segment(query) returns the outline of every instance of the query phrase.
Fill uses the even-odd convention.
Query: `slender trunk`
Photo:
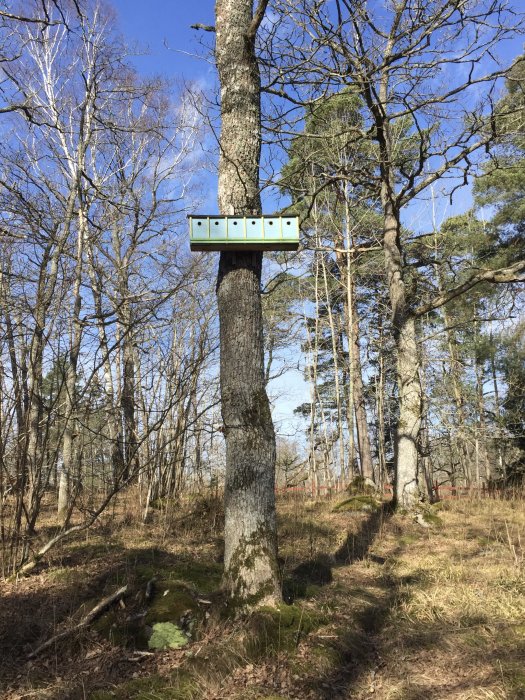
[[[352,257],[350,249],[353,242],[350,227],[350,211],[348,191],[348,183],[345,190],[345,226],[346,266],[343,262],[341,253],[335,253],[342,274],[346,281],[346,293],[343,304],[346,318],[346,330],[348,346],[348,371],[349,372],[347,418],[349,437],[349,475],[353,474],[355,455],[354,419],[354,409],[357,417],[357,409],[355,389],[356,379],[356,369],[355,342],[353,342],[354,324],[359,322],[355,316],[356,308],[353,282]],[[359,444],[359,426],[358,430],[358,445],[362,475],[364,475],[362,454]],[[359,352],[357,358],[360,366],[360,357]]]
[[[126,481],[131,475],[138,474],[139,470],[138,465],[138,445],[135,412],[135,362],[132,341],[129,330],[123,333],[122,348],[122,365],[123,369],[122,378],[121,405],[123,420],[123,434],[124,468],[122,477]],[[130,320],[126,320],[126,325],[128,329],[130,328]]]
[[[428,359],[424,351],[424,345],[421,343],[420,352],[422,396],[423,396],[422,407],[421,444],[422,452],[421,463],[426,492],[426,496],[431,500],[433,496],[433,482],[432,465],[430,457],[429,413],[429,402],[427,396],[426,375],[427,377],[426,369],[428,366]]]
[[[217,284],[217,296],[220,324],[220,377],[224,433],[226,441],[224,584],[235,603],[242,609],[278,602],[281,598],[278,574],[275,505],[275,437],[270,408],[265,386],[262,312],[260,294],[262,253],[221,252]],[[219,205],[221,213],[229,215],[261,214],[261,206],[258,177],[261,143],[260,106],[260,76],[255,50],[256,27],[252,14],[252,0],[216,0],[216,60],[221,86],[221,126],[219,176]]]
[[[76,420],[77,398],[76,394],[77,374],[77,368],[80,351],[82,331],[80,317],[82,302],[81,289],[84,243],[87,235],[85,215],[81,196],[79,202],[77,244],[75,274],[73,293],[73,309],[71,322],[72,326],[69,357],[65,386],[66,390],[65,407],[65,423],[63,439],[63,460],[59,483],[58,506],[58,519],[66,527],[70,511],[69,507],[71,482],[73,472],[75,439],[77,432]]]
[[[347,473],[345,466],[344,441],[342,411],[340,386],[339,369],[339,357],[337,337],[337,333],[332,306],[325,259],[321,255],[321,264],[322,268],[326,308],[328,313],[334,370],[334,384],[335,400],[337,415],[337,431],[339,451],[339,459],[341,476],[352,476],[350,465]]]
[[[367,479],[374,480],[374,475],[368,422],[365,403],[364,387],[362,377],[362,368],[361,364],[359,339],[360,335],[358,318],[355,309],[352,318],[352,332],[353,356],[354,372],[353,370],[354,384],[354,407],[355,411],[358,446],[360,457],[362,476]]]
[[[497,425],[497,432],[496,437],[499,472],[503,478],[504,482],[506,482],[506,467],[504,459],[503,444],[504,446],[502,426],[500,402],[500,395],[497,376],[495,358],[494,345],[491,330],[490,341],[490,345],[492,349],[490,356],[490,362],[494,396],[494,413]],[[489,481],[491,477],[490,469],[486,474],[486,480]]]
[[[487,438],[486,413],[484,391],[484,374],[482,362],[476,357],[475,363],[476,373],[476,393],[477,397],[478,429],[476,439],[476,476],[477,486],[480,487],[481,483],[481,462],[483,465],[483,472],[487,477],[491,473],[487,447]],[[477,322],[476,324],[476,333],[477,331]]]
[[[92,243],[88,242],[87,249],[88,271],[90,282],[90,286],[93,297],[94,314],[96,319],[101,354],[103,359],[104,384],[107,420],[106,424],[111,450],[112,485],[116,484],[123,471],[123,461],[121,439],[121,433],[115,407],[115,393],[111,360],[111,355],[107,336],[102,295],[103,282],[97,269]]]
[[[386,456],[385,423],[385,418],[384,401],[385,397],[384,378],[384,357],[383,338],[384,340],[382,321],[381,315],[379,315],[379,326],[378,330],[379,336],[378,359],[378,371],[376,385],[376,401],[377,427],[379,474],[378,482],[381,489],[388,478]]]
[[[348,233],[346,239],[347,254],[345,267],[340,253],[338,263],[342,273],[346,273],[346,294],[344,299],[349,355],[349,378],[350,384],[348,410],[352,415],[355,411],[355,423],[362,476],[373,481],[374,477],[368,422],[365,403],[360,350],[360,333],[355,294],[355,289],[351,265],[351,258],[350,247],[352,242]],[[353,429],[354,424],[352,419],[348,425]]]
[[[450,373],[452,384],[453,398],[456,410],[454,420],[457,425],[457,437],[456,439],[460,462],[463,474],[468,481],[470,477],[470,465],[471,459],[469,451],[467,432],[467,415],[464,398],[461,385],[461,364],[458,355],[458,348],[456,335],[452,327],[453,323],[446,305],[442,307],[441,312],[446,331],[448,355],[449,353]],[[439,294],[443,293],[445,288],[443,273],[438,265],[437,276],[437,283]],[[434,238],[434,245],[437,252],[439,244],[437,234]]]

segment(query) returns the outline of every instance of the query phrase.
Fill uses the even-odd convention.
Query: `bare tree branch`
[[[214,32],[216,31],[215,27],[211,25],[206,25],[201,23],[198,23],[190,25],[190,28],[198,30],[200,30],[208,32]]]
[[[269,0],[259,0],[259,3],[254,14],[252,21],[248,29],[247,35],[246,35],[249,40],[255,39],[256,34],[263,19]]]
[[[468,291],[477,285],[483,282],[495,283],[499,284],[502,283],[525,282],[525,260],[521,260],[508,267],[491,270],[487,270],[476,273],[463,283],[439,295],[429,302],[417,308],[414,312],[416,316],[421,316],[429,312],[446,304],[455,298]]]

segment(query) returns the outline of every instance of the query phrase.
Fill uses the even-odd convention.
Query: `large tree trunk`
[[[401,224],[391,203],[392,189],[383,184],[384,235],[385,259],[397,354],[396,376],[398,391],[399,413],[396,433],[395,456],[395,488],[394,497],[396,505],[412,510],[420,497],[420,491],[418,479],[418,444],[422,413],[422,392],[419,374],[419,361],[416,330],[416,320],[409,310],[404,279],[400,239]]]
[[[394,462],[394,504],[412,510],[421,496],[418,480],[418,445],[422,414],[422,391],[420,379],[415,315],[411,312],[406,285],[401,236],[400,208],[402,204],[396,195],[393,147],[387,108],[389,96],[389,72],[386,68],[382,73],[379,88],[379,105],[375,100],[368,82],[364,83],[364,98],[374,117],[380,154],[381,192],[381,203],[383,211],[383,240],[386,272],[397,356],[396,372],[399,412],[396,430]],[[384,56],[389,57],[392,47],[389,41]],[[384,65],[388,65],[387,57]]]
[[[217,285],[217,296],[220,322],[222,414],[226,444],[225,519],[225,565],[224,584],[235,603],[243,609],[276,602],[281,598],[277,565],[275,506],[275,437],[264,378],[263,331],[260,289],[262,254],[221,252]],[[254,44],[258,23],[252,18],[252,0],[216,0],[216,59],[221,85],[221,109],[222,123],[219,170],[219,205],[221,213],[229,215],[261,214],[258,175],[261,143],[260,122],[260,79]]]
[[[399,413],[396,436],[395,475],[395,497],[397,505],[410,509],[417,503],[421,494],[418,471],[418,445],[422,414],[422,394],[419,373],[419,361],[417,347],[416,324],[414,316],[407,316],[399,332],[397,347],[397,378],[399,397]]]

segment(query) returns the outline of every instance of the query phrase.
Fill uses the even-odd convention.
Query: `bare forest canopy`
[[[430,2],[368,3],[273,0],[257,4],[252,37],[260,69],[263,141],[259,191],[266,211],[300,216],[302,233],[300,252],[267,254],[263,273],[264,379],[275,407],[280,407],[285,379],[307,397],[277,430],[277,488],[304,486],[315,493],[364,477],[379,488],[393,483],[396,501],[409,507],[422,497],[434,498],[436,485],[494,488],[522,484],[525,472],[525,359],[523,302],[525,210],[525,66],[518,46],[522,19],[507,2]],[[185,215],[202,211],[204,188],[214,187],[219,152],[217,94],[189,85],[175,90],[170,80],[140,76],[107,4],[86,1],[30,0],[0,11],[1,90],[0,101],[0,541],[3,576],[30,569],[60,539],[90,527],[121,492],[133,487],[145,523],[153,506],[193,493],[221,491],[224,481],[224,431],[219,404],[219,339],[212,254],[190,255]],[[56,509],[56,526],[44,545],[37,537],[44,506]],[[214,26],[205,28],[202,52],[215,37]]]

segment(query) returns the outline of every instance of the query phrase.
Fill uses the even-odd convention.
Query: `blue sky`
[[[147,74],[161,74],[171,78],[183,77],[189,80],[213,80],[214,68],[208,63],[189,54],[202,53],[199,43],[200,39],[207,40],[211,35],[189,28],[194,23],[214,24],[214,0],[194,0],[190,3],[183,0],[112,0],[111,4],[117,12],[118,27],[130,42],[136,41],[148,49],[149,54],[138,57],[134,61],[138,70]]]

